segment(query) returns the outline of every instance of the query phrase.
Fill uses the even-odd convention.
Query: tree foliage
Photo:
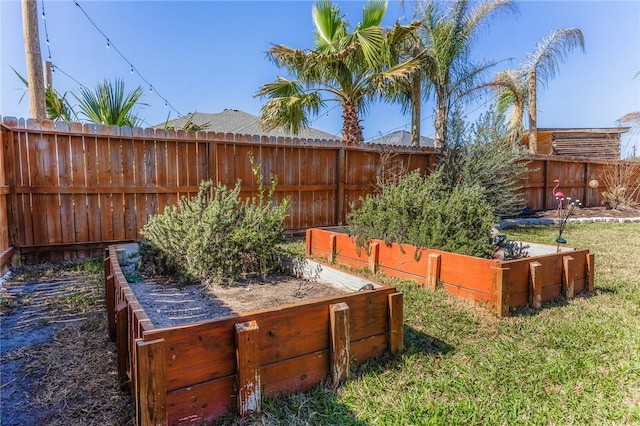
[[[331,102],[338,102],[342,109],[343,126],[342,137],[348,144],[361,144],[363,140],[360,116],[365,113],[374,99],[380,94],[383,86],[387,81],[406,79],[417,66],[416,61],[409,60],[402,63],[395,63],[391,52],[394,44],[402,43],[405,38],[410,37],[415,27],[397,25],[386,31],[380,25],[387,8],[387,1],[371,0],[365,4],[361,20],[352,30],[338,7],[328,0],[321,0],[314,4],[312,10],[315,37],[314,46],[309,50],[295,49],[275,43],[266,54],[280,68],[285,69],[291,78],[278,76],[275,82],[264,84],[255,95],[268,98],[261,110],[262,126],[268,129],[282,127],[293,133],[298,133],[300,129],[309,127],[311,117],[316,115]]]

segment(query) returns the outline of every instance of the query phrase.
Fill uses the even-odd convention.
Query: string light
[[[50,38],[48,32],[45,9],[44,0],[42,0],[42,16],[44,27],[45,33],[48,58],[49,61],[52,61],[52,57],[50,49]]]
[[[141,80],[149,86],[149,93],[155,92],[156,96],[160,97],[165,103],[169,108],[178,114],[179,117],[183,115],[165,98],[156,90],[154,92],[152,84],[140,73],[136,67],[134,67],[132,62],[127,59],[124,55],[102,30],[96,24],[78,2],[77,0],[74,0],[75,5],[81,10],[84,15],[88,20],[94,27],[105,39],[107,44],[107,49],[111,48],[129,65],[131,74],[136,73]]]

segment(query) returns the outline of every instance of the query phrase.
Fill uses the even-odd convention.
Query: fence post
[[[498,267],[491,267],[493,296],[497,316],[501,318],[509,316],[509,299],[508,288],[505,282],[505,272],[509,269]]]
[[[389,310],[388,314],[389,318],[389,349],[392,354],[397,354],[403,351],[403,293],[394,293],[389,295],[388,296]]]
[[[127,303],[123,302],[116,307],[117,317],[117,331],[116,336],[117,358],[117,368],[119,383],[122,390],[128,381],[127,371],[128,361],[128,318]]]
[[[336,304],[331,304],[329,308],[330,320],[330,367],[333,386],[336,387],[349,376],[350,348],[350,336],[349,307],[344,301]]]
[[[594,290],[595,266],[595,253],[588,253],[586,257],[586,278],[585,282],[586,290],[592,293]]]
[[[562,282],[563,286],[563,290],[567,299],[572,299],[574,296],[574,284],[575,280],[574,265],[574,258],[570,256],[563,256],[563,278]]]
[[[109,337],[112,341],[115,340],[116,333],[115,312],[115,278],[113,274],[106,276],[105,294],[107,314],[108,324],[108,333]]]
[[[305,247],[305,255],[307,256],[311,256],[312,252],[312,229],[310,228],[306,230]]]
[[[375,242],[377,243],[373,243],[370,245],[369,266],[369,270],[374,274],[378,272],[379,258],[379,249],[380,251],[379,243]]]
[[[245,416],[252,413],[259,413],[261,410],[261,387],[260,364],[259,339],[259,328],[256,321],[251,321],[235,324],[236,346],[236,354],[238,389],[238,411],[241,416]]]
[[[139,396],[139,413],[136,415],[140,425],[148,426],[155,425],[161,426],[167,425],[166,394],[166,384],[165,343],[164,339],[155,340],[147,342],[140,341],[136,342],[137,352],[137,369]]]
[[[538,262],[529,262],[529,269],[530,273],[529,278],[529,304],[532,309],[540,309],[542,304],[542,283],[541,270],[542,264]]]
[[[327,257],[327,262],[332,263],[335,261],[337,253],[337,240],[336,235],[330,235],[329,238],[330,251]]]
[[[427,258],[426,284],[426,288],[430,290],[435,290],[440,277],[441,259],[441,255],[436,253],[430,253]]]

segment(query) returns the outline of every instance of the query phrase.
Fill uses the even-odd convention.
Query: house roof
[[[376,138],[369,141],[368,144],[380,144],[398,146],[411,146],[411,136],[410,132],[400,130],[381,137]],[[420,136],[420,147],[434,147],[434,140],[428,137]]]
[[[234,109],[226,109],[219,113],[194,113],[156,125],[154,128],[164,128],[165,124],[176,128],[180,128],[184,126],[191,117],[193,124],[201,126],[208,123],[208,126],[203,130],[225,133],[256,135],[274,137],[296,137],[310,139],[327,139],[340,140],[341,138],[335,135],[312,128],[301,129],[299,134],[295,135],[286,131],[282,128],[277,128],[272,130],[266,131],[261,128],[259,117],[245,112]]]
[[[539,132],[569,133],[615,133],[620,134],[628,132],[630,129],[630,127],[611,127],[609,128],[537,128],[538,133]]]

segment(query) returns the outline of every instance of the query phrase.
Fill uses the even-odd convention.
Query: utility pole
[[[39,38],[37,7],[37,0],[21,0],[22,10],[23,36],[24,42],[28,84],[29,88],[30,114],[32,118],[41,119],[46,119],[45,96],[41,52]]]

